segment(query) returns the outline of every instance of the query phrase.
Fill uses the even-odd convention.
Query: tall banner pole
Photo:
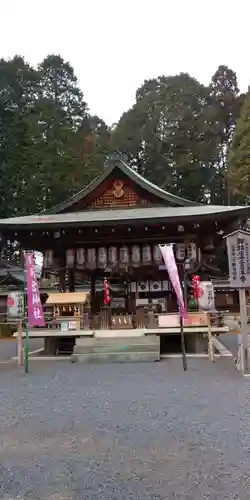
[[[184,303],[183,292],[180,282],[178,271],[173,250],[173,244],[169,244],[167,245],[159,245],[165,265],[167,270],[174,289],[176,294],[179,305],[180,317],[180,330],[181,340],[182,358],[183,368],[185,372],[187,369],[187,363],[185,347],[184,328],[184,319],[187,318],[187,311]]]
[[[185,345],[184,327],[183,322],[183,318],[181,314],[180,315],[180,326],[181,342],[182,358],[183,370],[186,371],[187,369],[187,361]]]
[[[33,326],[41,327],[45,327],[43,308],[41,302],[40,293],[36,275],[35,266],[35,260],[34,253],[29,251],[25,251],[24,254],[24,310],[28,309],[27,310],[27,314],[25,318],[25,333],[26,331],[25,340],[25,373],[28,373],[29,367],[29,338],[28,327],[35,327]]]
[[[24,281],[23,279],[24,287],[23,292],[24,300],[23,298],[24,306],[24,316],[25,336],[25,364],[24,362],[25,368],[25,373],[27,374],[29,370],[29,342],[28,321],[28,317],[27,290],[27,273],[26,264],[25,251],[23,252],[24,258]]]

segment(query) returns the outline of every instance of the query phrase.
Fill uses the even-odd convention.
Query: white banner
[[[184,319],[187,317],[187,312],[185,308],[182,289],[181,286],[177,267],[175,259],[173,250],[173,246],[171,245],[159,245],[160,250],[162,254],[164,262],[177,297],[179,303],[180,309],[180,313]]]
[[[23,316],[24,311],[24,307],[23,292],[15,291],[17,292],[11,292],[8,294],[7,305],[8,314],[8,318],[19,318]]]

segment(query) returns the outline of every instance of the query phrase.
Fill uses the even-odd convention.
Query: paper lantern
[[[176,246],[176,259],[181,261],[185,259],[186,248],[185,247],[185,243],[178,243]]]
[[[104,247],[100,247],[98,250],[98,267],[101,268],[106,268],[107,264],[107,249]]]
[[[129,255],[129,250],[127,246],[123,245],[120,249],[119,256],[119,260],[121,265],[125,266],[129,265],[130,260]]]
[[[118,263],[118,252],[117,247],[113,246],[110,246],[108,250],[108,263],[111,267],[117,265]]]
[[[141,253],[139,245],[133,245],[131,251],[131,262],[133,266],[139,266],[141,263]]]
[[[88,248],[87,251],[87,267],[91,269],[92,269],[96,268],[96,249],[94,248]]]
[[[187,258],[192,260],[196,260],[197,256],[197,247],[195,242],[189,242],[187,245]]]
[[[84,266],[85,262],[85,249],[83,248],[78,248],[76,254],[76,259],[77,265],[82,266]]]
[[[163,260],[162,259],[162,255],[159,245],[154,245],[153,250],[153,257],[154,263],[158,265],[162,264]]]
[[[66,251],[66,267],[73,267],[75,263],[75,250],[73,249],[69,249],[67,250]]]
[[[45,251],[44,260],[44,268],[47,268],[52,266],[53,264],[53,250],[47,250]]]
[[[143,245],[142,250],[142,259],[143,265],[150,265],[152,262],[152,256],[151,247],[148,245]]]
[[[214,290],[212,282],[208,281],[201,281],[198,285],[198,303],[200,308],[205,311],[209,311],[214,310],[215,306],[215,301]]]

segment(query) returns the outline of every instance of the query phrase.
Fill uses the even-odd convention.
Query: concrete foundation
[[[77,339],[71,359],[73,362],[92,363],[117,362],[152,362],[160,360],[160,337],[156,335],[147,335],[149,336],[133,337],[120,336],[118,337],[103,337],[81,338]]]

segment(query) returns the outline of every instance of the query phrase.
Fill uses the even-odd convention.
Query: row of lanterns
[[[148,245],[144,245],[141,249],[139,245],[133,245],[131,248],[125,245],[124,245],[119,248],[115,246],[94,248],[80,248],[75,251],[73,248],[66,251],[66,267],[72,267],[76,264],[78,267],[95,268],[99,268],[114,267],[118,265],[126,267],[130,265],[134,266],[147,265],[154,263],[158,265],[162,263],[162,256],[158,245],[156,245],[152,248]]]
[[[121,247],[113,246],[108,247],[102,246],[98,248],[89,248],[67,249],[65,259],[66,267],[71,268],[75,266],[79,267],[92,269],[97,268],[115,267],[117,265],[125,267],[131,265],[135,267],[142,265],[150,265],[152,264],[159,265],[163,264],[162,255],[159,246],[156,244],[152,246],[146,244],[141,246],[135,244],[130,247],[126,245],[122,245]],[[197,250],[194,241],[185,245],[185,243],[180,243],[175,246],[177,260],[183,261],[186,257],[190,259],[196,259]],[[48,268],[53,266],[53,250],[49,250],[45,252],[44,261],[44,267]]]

